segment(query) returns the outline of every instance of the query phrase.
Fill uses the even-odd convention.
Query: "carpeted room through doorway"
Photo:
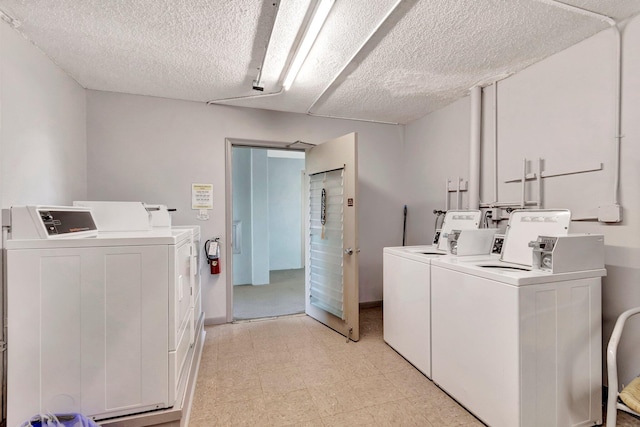
[[[270,271],[270,283],[265,285],[236,285],[233,290],[234,294],[233,308],[234,320],[243,320],[303,313],[305,309],[304,293],[305,275],[305,268],[300,269],[280,270]]]

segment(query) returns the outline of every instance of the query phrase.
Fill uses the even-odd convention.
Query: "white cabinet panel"
[[[500,284],[484,279],[432,266],[432,365],[433,381],[440,386],[482,420],[493,426],[515,427],[519,425],[520,401],[519,397],[518,298],[516,288]]]
[[[599,277],[568,280],[523,286],[514,286],[485,278],[432,265],[431,269],[432,327],[432,374],[435,382],[485,423],[494,427],[590,426],[602,421],[601,398],[601,281]]]
[[[384,253],[383,258],[383,292],[384,310],[383,317],[384,339],[388,344],[429,378],[431,378],[431,345],[430,264],[409,259],[394,254]]]
[[[169,302],[168,245],[143,246],[17,250],[7,251],[8,331],[8,425],[17,425],[40,411],[53,412],[74,411],[99,418],[101,414],[117,415],[170,406],[168,387],[168,308]]]

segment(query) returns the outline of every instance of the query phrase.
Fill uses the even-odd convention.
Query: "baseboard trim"
[[[382,299],[378,301],[360,302],[359,304],[359,308],[361,309],[374,308],[382,307],[383,303]]]
[[[206,318],[204,321],[204,326],[211,326],[223,324],[228,323],[226,317],[218,317],[214,318]],[[375,308],[382,307],[384,301],[381,300],[377,301],[359,302],[359,308],[362,309]],[[265,320],[264,319],[252,319],[255,320]],[[295,314],[292,316],[301,315],[299,314]],[[275,317],[280,317],[279,315]],[[266,318],[269,319],[271,318]]]
[[[221,316],[223,317],[209,318],[205,318],[204,323],[205,326],[210,326],[223,324],[228,322],[227,321],[226,316]]]

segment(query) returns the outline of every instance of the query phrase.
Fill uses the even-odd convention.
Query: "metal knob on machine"
[[[460,236],[461,232],[461,230],[452,230],[448,235],[449,252],[454,255],[457,255],[458,245],[458,240]]]

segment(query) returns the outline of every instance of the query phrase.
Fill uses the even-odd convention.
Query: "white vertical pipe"
[[[448,211],[449,209],[449,184],[450,182],[448,178],[447,178],[445,186],[445,211]]]
[[[457,179],[456,202],[456,209],[460,210],[460,200],[461,202],[460,191],[461,187],[460,186],[461,179],[459,176]]]
[[[482,92],[481,86],[474,86],[471,90],[470,100],[471,104],[470,143],[470,153],[469,184],[468,190],[469,198],[469,208],[474,210],[479,209],[480,177],[480,155],[481,133]]]
[[[525,196],[526,190],[526,173],[527,159],[525,158],[523,159],[522,180],[522,188],[521,203],[521,207],[523,210],[526,206],[526,200]]]
[[[538,188],[537,186],[538,193],[537,206],[540,210],[542,207],[542,175],[541,177],[542,171],[542,159],[538,157],[537,170],[537,182]]]
[[[494,169],[493,196],[494,203],[498,203],[498,81],[495,81],[493,89],[493,93],[494,103],[493,107],[494,121],[493,147],[494,153],[493,151],[494,156],[493,161],[494,165]]]
[[[621,128],[621,106],[622,88],[621,84],[622,62],[622,53],[621,49],[622,41],[620,29],[612,19],[610,23],[613,27],[616,38],[616,44],[617,66],[616,73],[615,118],[614,167],[613,197],[612,197],[614,206],[619,204],[618,194],[619,190],[620,170],[620,165],[621,161],[620,156],[620,150],[621,140],[623,136]]]

